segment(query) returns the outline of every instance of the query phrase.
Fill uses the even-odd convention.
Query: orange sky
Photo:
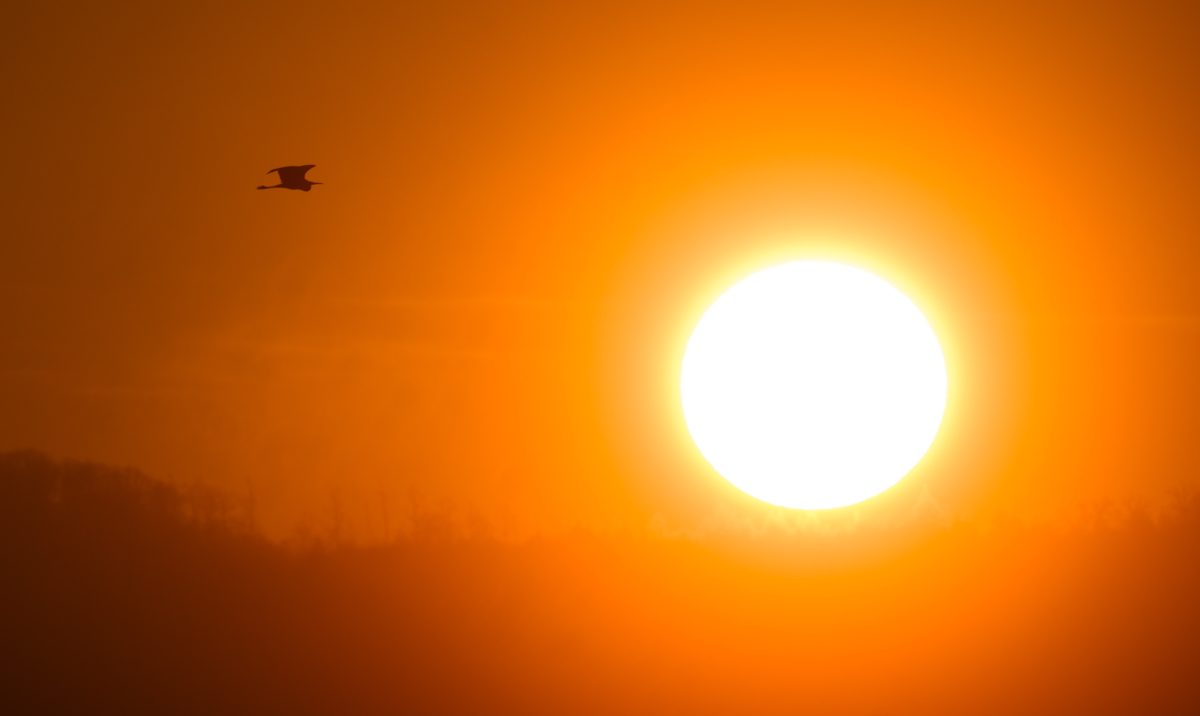
[[[1098,496],[1152,496],[1188,480],[1199,460],[1190,440],[1200,386],[1193,369],[1200,351],[1196,201],[1198,20],[1195,4],[969,3],[486,3],[294,2],[280,3],[37,3],[9,12],[1,48],[6,146],[0,202],[0,446],[137,466],[159,476],[254,491],[269,523],[279,529],[341,501],[366,533],[377,528],[379,502],[419,496],[473,509],[514,532],[575,523],[602,525],[660,517],[690,525],[715,508],[751,508],[702,463],[684,435],[673,383],[686,334],[704,306],[733,280],[772,261],[816,255],[849,261],[883,274],[925,307],[949,354],[952,398],[941,437],[906,486],[927,486],[938,501],[959,509],[1059,507]],[[314,192],[254,192],[267,168],[313,162]]]

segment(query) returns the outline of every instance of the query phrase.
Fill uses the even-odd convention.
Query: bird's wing
[[[275,172],[279,175],[281,182],[285,183],[294,182],[302,182],[307,171],[316,165],[303,165],[301,166],[291,166],[279,167],[267,173]]]

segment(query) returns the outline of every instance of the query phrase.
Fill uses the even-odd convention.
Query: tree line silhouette
[[[751,562],[702,540],[645,532],[616,535],[574,533],[512,542],[456,532],[434,516],[418,522],[414,531],[382,544],[271,541],[256,531],[252,518],[217,491],[173,486],[137,472],[19,452],[0,455],[0,567],[4,576],[0,621],[5,646],[0,705],[5,713],[514,713],[818,713],[1188,713],[1200,707],[1195,678],[1200,630],[1200,500],[1181,494],[1168,514],[1155,516],[1130,508],[1098,510],[1084,526],[949,523],[918,546],[886,560],[844,568],[793,569]]]

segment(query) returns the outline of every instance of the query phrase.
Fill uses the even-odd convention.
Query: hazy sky
[[[369,514],[371,502],[417,494],[472,507],[513,528],[697,514],[734,496],[698,459],[682,430],[673,380],[688,328],[727,283],[771,261],[815,255],[851,261],[885,275],[925,307],[949,353],[952,399],[942,435],[917,477],[950,503],[1008,505],[1164,489],[1196,472],[1200,342],[1196,189],[1200,21],[1195,3],[996,3],[594,3],[288,3],[25,3],[7,12],[0,46],[5,160],[0,199],[0,446],[137,466],[162,477],[254,491],[275,525],[326,512],[334,496]],[[313,192],[255,192],[270,167],[315,162]]]

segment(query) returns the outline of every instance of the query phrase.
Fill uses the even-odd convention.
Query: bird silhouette
[[[316,165],[308,165],[278,167],[266,173],[277,173],[280,180],[279,184],[269,186],[263,185],[257,186],[258,190],[279,188],[293,190],[310,191],[311,187],[322,183],[309,181],[304,175]]]

